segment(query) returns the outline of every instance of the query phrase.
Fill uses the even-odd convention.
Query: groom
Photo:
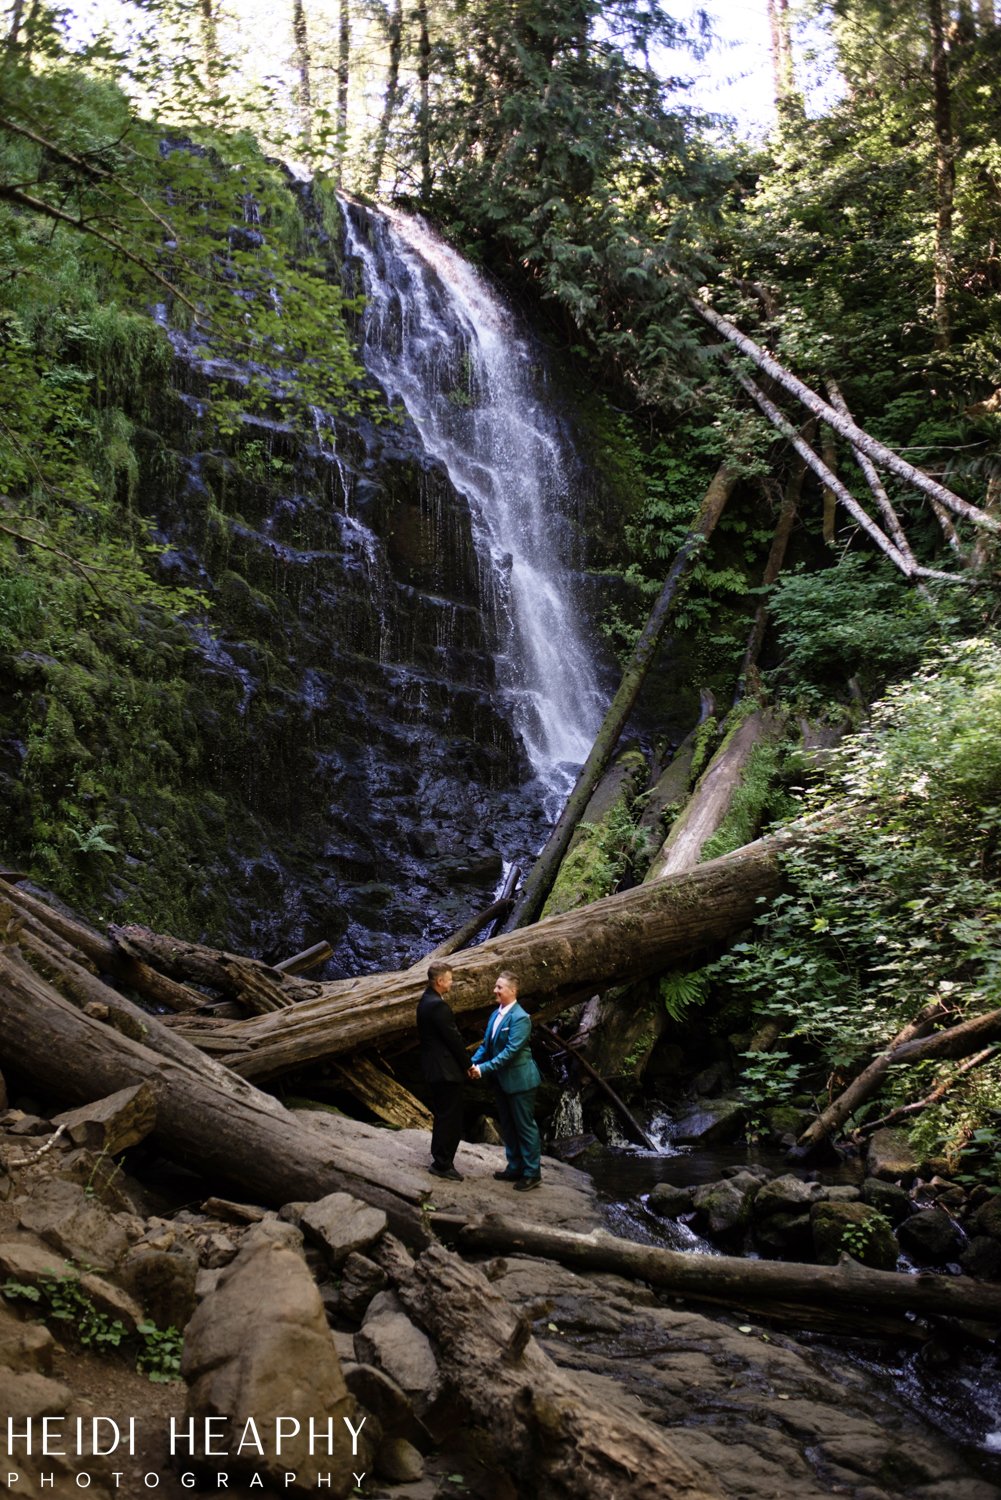
[[[469,1075],[475,1079],[490,1076],[493,1082],[500,1126],[507,1157],[507,1168],[493,1174],[499,1181],[513,1181],[515,1190],[524,1191],[538,1187],[541,1182],[541,1139],[534,1113],[535,1094],[541,1079],[529,1047],[531,1024],[530,1015],[517,1003],[518,979],[511,971],[501,971],[493,988],[498,1007],[489,1019],[483,1043],[473,1055]]]

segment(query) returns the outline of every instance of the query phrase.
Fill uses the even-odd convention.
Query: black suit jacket
[[[450,1006],[433,988],[428,986],[417,1005],[417,1025],[422,1068],[425,1080],[430,1083],[441,1082],[460,1082],[466,1078],[469,1060]]]

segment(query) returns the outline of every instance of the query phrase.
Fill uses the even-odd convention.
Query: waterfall
[[[392,402],[401,401],[429,455],[440,463],[469,506],[485,605],[495,629],[497,684],[541,786],[547,815],[557,816],[600,726],[604,700],[576,607],[569,564],[572,547],[571,455],[559,425],[538,392],[540,356],[510,310],[486,279],[420,220],[389,209],[374,213],[345,204],[346,252],[360,264],[366,303],[363,326],[365,364]]]

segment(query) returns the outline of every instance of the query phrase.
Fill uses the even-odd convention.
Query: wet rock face
[[[211,393],[192,351],[177,337],[175,416],[150,443],[141,495],[163,546],[163,574],[204,591],[211,613],[190,631],[188,719],[209,801],[200,833],[212,856],[190,868],[190,909],[205,913],[201,936],[274,960],[326,937],[336,954],[322,976],[331,978],[409,963],[493,898],[506,859],[526,863],[545,837],[545,824],[524,752],[496,683],[497,634],[473,540],[468,502],[426,452],[410,420],[378,425],[364,418],[351,425],[319,416],[314,434],[248,415],[230,438],[210,436]]]

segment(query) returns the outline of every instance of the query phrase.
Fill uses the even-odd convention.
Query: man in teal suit
[[[530,1050],[531,1018],[517,1002],[518,979],[511,971],[501,971],[494,986],[497,1008],[489,1018],[483,1043],[473,1055],[470,1077],[492,1077],[501,1131],[506,1151],[507,1167],[493,1175],[499,1180],[513,1182],[515,1190],[524,1191],[538,1187],[541,1182],[541,1139],[534,1112],[535,1094],[541,1079]]]

